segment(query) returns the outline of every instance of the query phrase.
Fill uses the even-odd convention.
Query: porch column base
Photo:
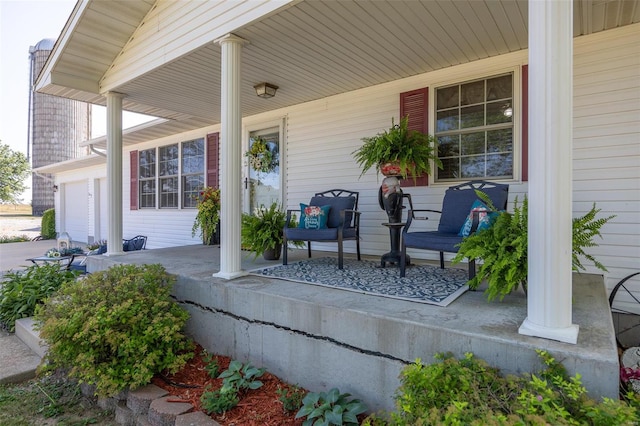
[[[548,327],[537,325],[530,321],[527,316],[518,330],[519,334],[535,337],[539,337],[563,342],[572,344],[576,344],[579,330],[579,326],[575,324],[571,324],[570,326],[562,328]]]
[[[244,276],[250,274],[246,271],[240,270],[242,271],[230,272],[221,272],[215,273],[211,276],[218,278],[222,278],[225,279],[230,280]]]

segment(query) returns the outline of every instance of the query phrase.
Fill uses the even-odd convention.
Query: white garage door
[[[86,243],[88,239],[88,205],[87,184],[85,180],[80,182],[65,183],[64,202],[64,229],[61,231],[66,231],[70,236],[73,241]]]

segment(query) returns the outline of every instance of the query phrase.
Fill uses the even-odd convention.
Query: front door
[[[248,166],[248,177],[244,184],[249,193],[249,211],[252,215],[255,210],[261,206],[269,207],[274,202],[281,203],[281,186],[280,165],[281,161],[280,150],[280,137],[279,126],[266,129],[258,130],[250,132],[249,137],[249,149],[246,157]]]

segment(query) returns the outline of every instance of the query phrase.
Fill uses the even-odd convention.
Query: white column
[[[572,242],[572,140],[573,88],[572,69],[573,59],[572,8],[573,2],[560,0],[529,0],[529,192],[528,237],[528,315],[519,330],[520,334],[546,338],[576,344],[579,326],[572,324],[572,273],[571,264]]]
[[[241,96],[241,76],[242,46],[246,41],[232,34],[227,35],[215,41],[221,45],[221,147],[220,181],[221,199],[221,230],[220,271],[213,276],[231,279],[247,274],[241,268],[241,198],[242,194],[241,179],[241,155],[242,133]]]
[[[109,92],[105,94],[107,103],[106,108],[107,117],[106,124],[107,152],[107,207],[108,211],[107,238],[108,255],[123,254],[122,246],[123,230],[123,217],[122,186],[123,182],[122,173],[122,104],[123,94],[113,92]]]

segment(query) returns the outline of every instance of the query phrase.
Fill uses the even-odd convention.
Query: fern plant
[[[594,202],[591,210],[581,217],[574,218],[572,224],[572,267],[574,271],[578,271],[587,269],[582,264],[580,260],[581,256],[593,263],[595,267],[603,271],[607,271],[606,267],[592,256],[584,251],[584,248],[599,246],[592,240],[597,236],[601,238],[600,228],[606,224],[609,220],[613,219],[616,215],[611,215],[605,218],[596,219],[595,217],[602,209],[596,209],[596,205]]]
[[[513,213],[501,211],[492,226],[465,238],[459,246],[459,250],[452,262],[457,263],[465,259],[479,259],[483,261],[475,277],[468,282],[470,288],[475,290],[485,279],[489,285],[485,293],[490,301],[497,297],[501,300],[521,285],[524,291],[527,292],[528,201],[525,195],[522,205],[518,206],[518,199],[515,200]],[[602,210],[596,208],[595,203],[586,215],[572,219],[572,269],[577,272],[585,269],[580,260],[582,256],[590,261],[599,269],[606,271],[606,267],[583,249],[598,246],[594,241],[595,236],[601,236],[600,228],[616,215],[596,219],[596,215]],[[479,190],[475,192],[491,210],[496,211],[488,196]]]

